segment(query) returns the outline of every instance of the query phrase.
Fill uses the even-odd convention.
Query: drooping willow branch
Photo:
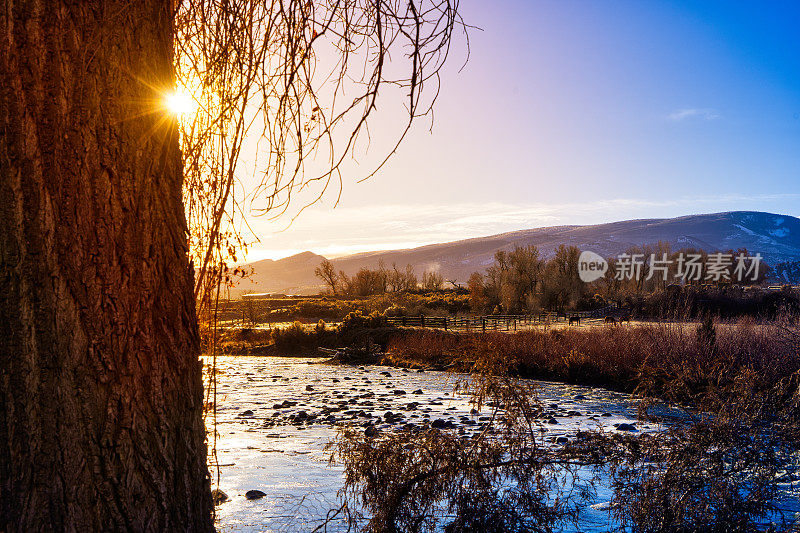
[[[297,212],[319,199],[334,182],[341,188],[343,162],[352,155],[361,141],[369,142],[369,125],[384,92],[405,99],[405,120],[396,127],[395,140],[364,174],[365,179],[382,167],[408,132],[414,119],[429,113],[439,93],[439,72],[448,56],[455,31],[464,28],[455,0],[182,0],[175,9],[175,59],[178,87],[191,95],[197,106],[196,112],[183,116],[180,122],[185,169],[185,199],[200,316],[208,310],[215,287],[230,275],[227,265],[245,245],[239,227],[246,211],[237,189],[243,171],[257,176],[257,186],[249,199],[253,210],[272,217],[285,215],[299,191],[316,184]]]

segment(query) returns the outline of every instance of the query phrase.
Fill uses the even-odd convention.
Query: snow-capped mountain
[[[623,253],[632,246],[654,244],[661,241],[670,243],[673,249],[693,247],[711,252],[745,248],[752,254],[760,253],[768,264],[800,262],[800,219],[792,216],[750,211],[736,211],[723,213],[692,215],[675,218],[630,220],[597,225],[542,227],[409,249],[361,253],[332,260],[336,268],[350,274],[365,266],[374,268],[381,259],[387,266],[412,264],[419,275],[428,270],[437,270],[446,278],[464,283],[472,272],[485,270],[497,249],[510,250],[517,246],[536,245],[546,257],[551,255],[560,244],[572,245],[610,257]],[[320,284],[313,271],[323,258],[309,252],[277,261],[268,260],[253,263],[254,277],[238,287],[238,291],[309,293],[319,290]]]

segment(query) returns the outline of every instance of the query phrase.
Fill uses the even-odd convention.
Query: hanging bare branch
[[[183,0],[175,10],[176,69],[179,89],[190,95],[197,109],[182,116],[181,128],[185,165],[185,197],[192,255],[197,272],[195,293],[201,315],[208,310],[214,287],[232,274],[227,267],[246,246],[239,228],[246,210],[274,217],[286,214],[291,204],[298,213],[321,197],[333,182],[341,189],[343,163],[353,154],[362,139],[369,143],[369,125],[383,92],[396,96],[397,91],[407,92],[406,118],[398,127],[390,147],[362,177],[372,176],[394,153],[416,118],[430,113],[438,95],[440,71],[449,53],[455,31],[466,28],[458,13],[458,0],[273,0]],[[257,177],[257,185],[246,207],[238,185],[244,171]],[[313,185],[298,207],[293,204],[297,193]],[[242,161],[254,162],[251,168],[243,169]]]

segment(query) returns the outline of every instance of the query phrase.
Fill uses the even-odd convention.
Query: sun
[[[164,108],[174,115],[178,116],[190,113],[194,111],[196,107],[196,103],[190,94],[184,91],[176,90],[164,94],[163,97]]]

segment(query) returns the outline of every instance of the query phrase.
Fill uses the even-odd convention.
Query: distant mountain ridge
[[[426,270],[437,270],[447,279],[455,279],[464,284],[472,272],[483,271],[491,264],[494,253],[499,249],[510,250],[517,246],[536,245],[546,257],[552,255],[559,244],[573,245],[583,250],[591,250],[605,257],[615,256],[635,245],[655,244],[659,241],[669,242],[674,249],[691,247],[712,251],[746,248],[752,253],[759,253],[771,265],[800,261],[800,219],[792,216],[750,211],[735,211],[721,213],[692,215],[665,219],[639,219],[593,225],[567,225],[529,229],[408,249],[367,252],[331,259],[337,269],[352,274],[362,267],[374,268],[381,259],[387,266],[412,264],[419,277]],[[313,271],[325,257],[309,252],[305,252],[284,259],[259,261],[251,264],[255,275],[239,285],[234,292],[277,292],[299,294],[315,293],[323,287]]]

